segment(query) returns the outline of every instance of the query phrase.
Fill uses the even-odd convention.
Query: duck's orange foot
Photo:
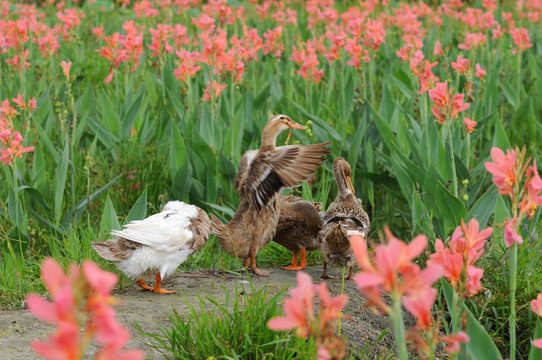
[[[144,279],[140,278],[141,279],[136,280],[136,284],[138,285],[145,290],[151,291],[155,290],[153,288],[149,286],[145,283]]]
[[[272,273],[269,271],[263,270],[256,267],[252,268],[252,270],[256,275],[267,277]]]
[[[156,280],[154,288],[151,290],[155,293],[160,294],[172,294],[176,292],[167,290],[161,288],[162,277],[161,279],[160,273],[157,273],[156,276]]]
[[[152,289],[153,292],[159,294],[172,294],[176,293],[176,291],[172,291],[166,290],[160,287],[161,288],[156,288]]]
[[[301,270],[306,268],[306,266],[297,265],[291,264],[292,265],[281,267],[281,268],[285,270],[295,271],[296,270]]]

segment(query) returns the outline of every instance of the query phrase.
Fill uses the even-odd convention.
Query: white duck
[[[136,283],[144,289],[163,294],[176,293],[161,288],[161,283],[164,278],[174,273],[178,267],[191,255],[201,249],[209,239],[211,222],[207,214],[201,208],[179,201],[171,201],[166,204],[161,212],[139,221],[132,221],[119,231],[115,230],[110,233],[116,238],[101,242],[92,242],[92,246],[101,257],[114,262],[121,271],[131,278],[137,278]],[[151,279],[154,275],[156,280],[154,287],[148,286],[144,281]]]

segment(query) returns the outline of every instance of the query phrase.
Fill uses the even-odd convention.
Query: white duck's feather
[[[134,251],[134,252],[127,260],[115,263],[119,269],[128,276],[132,278],[143,278],[146,280],[152,280],[158,270],[162,279],[176,272],[176,270],[194,251],[191,247],[187,246],[178,250],[177,252],[167,252],[157,251],[149,247],[143,246]]]
[[[162,279],[174,273],[180,264],[184,263],[187,258],[202,247],[209,238],[210,228],[210,220],[204,211],[195,206],[179,201],[173,201],[167,203],[161,212],[139,221],[132,221],[119,231],[110,232],[116,238],[101,242],[93,242],[92,245],[99,255],[106,259],[114,262],[118,268],[128,276],[134,278],[152,279],[156,273],[160,273]]]
[[[123,230],[115,230],[111,232],[112,235],[136,242],[149,247],[155,250],[170,253],[177,253],[185,245],[194,238],[194,234],[189,228],[191,224],[190,219],[197,217],[198,213],[196,206],[176,201],[167,203],[162,212],[153,215],[143,220],[130,222]]]

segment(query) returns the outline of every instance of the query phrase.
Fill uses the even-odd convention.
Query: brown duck
[[[292,251],[292,264],[281,268],[288,270],[300,270],[306,268],[307,264],[306,259],[306,251],[312,251],[319,248],[319,244],[317,236],[322,227],[322,221],[319,212],[321,209],[321,203],[304,201],[301,197],[290,195],[287,196],[279,195],[279,201],[281,202],[279,219],[275,236],[273,238],[274,241]],[[239,184],[249,165],[259,150],[250,150],[245,152],[241,159],[236,177],[234,181],[234,186],[239,192]],[[297,253],[300,252],[301,256],[300,262],[297,261]]]
[[[327,274],[327,264],[343,266],[349,266],[349,274],[347,279],[352,279],[352,268],[355,262],[352,250],[350,246],[349,235],[358,234],[365,238],[367,236],[370,226],[370,221],[368,216],[361,204],[361,200],[357,199],[355,195],[355,191],[351,182],[351,167],[344,158],[340,157],[335,159],[333,166],[333,170],[338,189],[338,195],[328,209],[323,218],[323,229],[319,232],[320,248],[323,258],[323,271],[322,278],[334,278]]]
[[[281,195],[279,199],[281,203],[280,214],[276,233],[272,240],[292,251],[292,264],[282,268],[288,270],[298,270],[305,269],[307,265],[306,258],[306,251],[311,251],[319,249],[318,234],[322,227],[322,220],[319,212],[321,209],[321,203],[317,203],[306,201],[299,197],[295,196],[283,196]],[[301,255],[300,262],[297,262],[297,254],[299,251]]]
[[[267,123],[263,130],[261,147],[256,152],[247,167],[238,184],[240,203],[238,208],[230,222],[226,226],[216,216],[212,216],[212,231],[219,239],[221,245],[226,252],[233,256],[244,259],[244,265],[258,275],[267,275],[267,272],[257,268],[255,256],[262,248],[270,242],[275,234],[279,218],[281,203],[279,199],[279,193],[282,188],[299,186],[301,181],[308,179],[315,171],[322,161],[324,156],[331,151],[325,147],[330,143],[325,143],[310,145],[292,145],[276,148],[275,143],[277,135],[287,129],[305,129],[305,127],[295,122],[286,115],[274,115]]]

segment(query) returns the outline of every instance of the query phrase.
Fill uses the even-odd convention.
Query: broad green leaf
[[[147,189],[145,189],[131,209],[126,217],[126,218],[122,224],[126,224],[134,220],[140,220],[145,218],[147,211]]]
[[[506,132],[499,118],[496,121],[495,128],[493,144],[494,147],[497,147],[501,149],[506,153],[506,149],[511,149],[511,146]]]
[[[373,115],[373,119],[375,124],[379,131],[384,144],[385,144],[389,151],[393,152],[397,152],[397,146],[395,142],[395,133],[389,125],[387,121],[380,115],[380,113],[375,110],[373,106],[371,106],[371,112]],[[410,196],[406,197],[410,199]]]
[[[181,167],[187,160],[187,152],[185,144],[182,136],[177,126],[176,126],[172,120],[170,123],[171,130],[170,131],[171,135],[170,144],[170,168],[171,178],[174,179],[178,171]]]
[[[435,199],[436,203],[440,210],[441,215],[445,225],[444,232],[441,236],[446,237],[450,232],[454,228],[461,224],[461,219],[464,219],[466,215],[466,210],[462,201],[455,196],[440,183],[436,186]]]
[[[65,142],[64,150],[61,158],[58,164],[57,169],[55,174],[54,189],[54,218],[57,225],[59,224],[60,220],[65,187],[66,183],[67,171],[69,159],[69,138],[67,135]]]
[[[106,185],[101,187],[93,193],[88,196],[83,197],[83,199],[71,209],[67,213],[64,217],[61,222],[62,226],[66,228],[70,223],[74,221],[78,221],[83,211],[89,207],[89,204],[97,198],[114,184],[115,184],[120,177],[125,174],[120,174]]]
[[[531,347],[528,360],[537,360],[542,359],[542,349],[536,347],[532,345],[531,346]],[[542,322],[540,317],[537,317],[536,326],[535,331],[533,335],[533,340],[540,339],[542,338]]]
[[[516,90],[518,90],[512,87],[512,82],[508,81],[504,81],[500,84],[502,84],[502,88],[505,96],[510,104],[515,108],[513,109],[517,109],[519,104],[519,95]]]
[[[481,228],[487,227],[486,226],[490,216],[494,213],[497,202],[499,195],[494,185],[492,185],[476,202],[470,210],[467,215],[465,221],[468,222],[471,218],[476,218]]]
[[[190,198],[189,194],[190,194],[192,188],[193,180],[193,170],[191,165],[189,161],[185,161],[179,169],[177,173],[173,179],[172,190],[172,196],[177,199],[180,199],[184,201],[189,202]]]
[[[465,331],[471,340],[466,345],[468,355],[470,360],[486,360],[490,359],[495,360],[502,360],[502,357],[490,336],[484,328],[468,308],[463,304],[462,309],[461,310],[466,312],[466,326]],[[453,299],[453,291],[449,284],[443,279],[441,282],[449,312],[455,311],[452,309]]]
[[[131,130],[134,124],[141,106],[143,100],[144,92],[142,90],[137,98],[130,107],[130,108],[122,118],[121,125],[121,138],[127,138],[131,135]]]
[[[360,125],[357,129],[352,139],[351,144],[348,150],[347,160],[353,170],[355,171],[357,164],[358,158],[360,154],[360,149],[362,144],[362,140],[365,134],[366,126]]]
[[[100,223],[100,233],[108,233],[112,230],[120,230],[121,228],[118,218],[111,200],[108,194],[105,204]]]

